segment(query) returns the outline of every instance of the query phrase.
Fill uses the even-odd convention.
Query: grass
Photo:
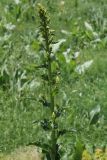
[[[75,3],[75,0],[58,1],[54,0],[46,1],[42,0],[40,1],[25,1],[23,0],[21,5],[17,5],[11,0],[7,1],[1,0],[0,3],[1,22],[0,27],[0,95],[0,138],[1,136],[0,145],[0,152],[3,156],[7,153],[6,158],[10,157],[9,153],[20,146],[24,146],[31,142],[41,139],[47,143],[47,139],[49,135],[45,134],[39,125],[35,125],[33,122],[41,119],[49,114],[49,110],[44,111],[40,103],[38,103],[38,95],[45,92],[46,88],[41,82],[40,77],[41,73],[34,69],[34,65],[40,64],[40,59],[39,54],[41,54],[39,44],[40,40],[38,34],[37,2],[42,2],[47,8],[51,18],[51,25],[55,30],[56,40],[62,38],[67,40],[61,46],[56,55],[60,61],[61,73],[61,83],[57,102],[67,110],[60,121],[60,127],[64,129],[66,126],[74,129],[74,133],[66,135],[59,140],[62,148],[62,159],[64,159],[65,152],[70,156],[74,151],[75,142],[78,136],[90,149],[94,145],[98,146],[105,145],[107,140],[107,136],[106,132],[107,128],[107,108],[106,110],[107,102],[106,98],[107,96],[107,71],[106,67],[107,61],[107,35],[106,28],[107,26],[106,21],[107,9],[106,0],[85,0],[79,0],[79,4],[77,8],[74,7]],[[89,126],[89,113],[98,105],[100,105],[101,110],[99,122],[99,126]],[[69,47],[71,49],[69,54],[70,56],[77,51],[79,51],[80,55],[77,60],[76,64],[72,63],[67,63],[62,53],[66,51]],[[90,68],[80,75],[74,72],[75,65],[80,65],[91,59],[94,61]],[[16,25],[15,31],[7,30],[4,25],[11,22]],[[102,41],[96,43],[92,33],[96,31],[98,38]],[[93,32],[90,32],[84,25],[85,22],[92,26]],[[12,158],[18,151],[18,156],[24,157],[20,150],[12,153]],[[7,40],[3,40],[2,37],[6,34],[12,35]],[[32,152],[29,148],[25,153]],[[72,160],[67,156],[68,160]],[[6,6],[8,11],[6,13]],[[15,19],[19,16],[18,20]],[[66,32],[62,32],[63,29]]]

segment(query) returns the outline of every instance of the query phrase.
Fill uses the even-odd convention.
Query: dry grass
[[[85,149],[82,156],[82,160],[107,160],[107,148],[104,152],[102,149],[98,148],[97,148],[93,154],[90,153],[86,150]]]
[[[0,154],[0,160],[42,160],[41,154],[39,152],[36,147],[24,147],[26,148],[21,148],[17,149],[13,152],[10,154],[6,155]]]

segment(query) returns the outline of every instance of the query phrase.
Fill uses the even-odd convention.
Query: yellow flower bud
[[[59,76],[56,76],[56,83],[59,83],[60,81],[60,80]]]
[[[53,111],[52,115],[52,119],[55,119],[55,113]]]

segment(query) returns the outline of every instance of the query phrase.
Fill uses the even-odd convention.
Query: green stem
[[[49,46],[49,37],[47,32],[46,23],[46,21],[44,27],[45,25],[45,34],[46,42],[45,40],[46,46],[46,51],[48,54],[48,70],[49,84],[49,88],[50,96],[51,106],[51,110],[53,114],[54,110],[54,99],[52,87],[52,75],[51,62],[51,52]]]
[[[51,111],[53,114],[54,110],[54,99],[52,87],[52,76],[51,63],[50,54],[48,58],[49,62],[49,66],[48,70],[49,78],[49,89],[50,95],[51,107]]]
[[[52,131],[51,137],[52,143],[51,153],[50,154],[51,160],[56,160],[56,151],[57,153],[56,148],[56,132],[54,128]]]
[[[51,54],[49,50],[48,42],[47,43],[48,58],[48,63],[49,61],[48,65],[48,69],[49,83],[49,89],[50,95],[51,109],[51,114],[55,113],[54,112],[54,98],[53,91],[52,86],[53,88],[52,83],[53,78],[52,75],[51,60]],[[50,154],[51,160],[55,160],[56,158],[56,131],[54,125],[55,127],[55,118],[54,116],[52,120],[54,121],[52,121],[53,125],[52,131],[51,134],[51,149]]]
[[[50,52],[48,58],[49,64],[48,68],[49,80],[49,87],[50,95],[51,109],[51,114],[55,113],[54,112],[54,99],[52,87],[52,72],[51,65],[51,61]],[[55,125],[55,117],[53,117],[53,123],[52,121],[53,125],[51,136],[51,141],[52,147],[51,145],[51,150],[50,154],[51,160],[55,160],[56,154],[56,131],[54,127]]]

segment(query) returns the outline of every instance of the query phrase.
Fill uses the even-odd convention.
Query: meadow
[[[45,149],[50,139],[49,124],[46,117],[50,117],[50,111],[46,104],[45,109],[40,102],[45,102],[44,97],[49,98],[49,94],[46,83],[44,83],[43,78],[45,72],[41,69],[37,69],[39,65],[43,62],[43,46],[40,44],[43,43],[43,39],[39,32],[40,28],[40,18],[38,14],[38,3],[41,3],[45,7],[50,18],[50,27],[55,30],[54,43],[52,45],[53,53],[58,62],[60,73],[57,78],[58,84],[58,93],[55,99],[55,103],[61,108],[61,116],[57,121],[59,129],[63,132],[57,142],[59,147],[58,150],[61,160],[80,160],[84,150],[86,150],[92,155],[95,151],[95,149],[99,148],[104,151],[105,156],[106,154],[107,130],[107,67],[107,4],[106,0],[59,0],[0,0],[0,154],[3,160],[4,155],[8,156],[9,154],[14,152],[14,150],[20,147],[24,148],[33,142],[40,142],[38,146],[41,147],[41,142],[44,142]],[[95,157],[91,159],[88,154],[87,158],[82,160],[97,160]],[[107,158],[102,156],[99,160],[106,160]],[[64,132],[67,128],[68,132]]]

